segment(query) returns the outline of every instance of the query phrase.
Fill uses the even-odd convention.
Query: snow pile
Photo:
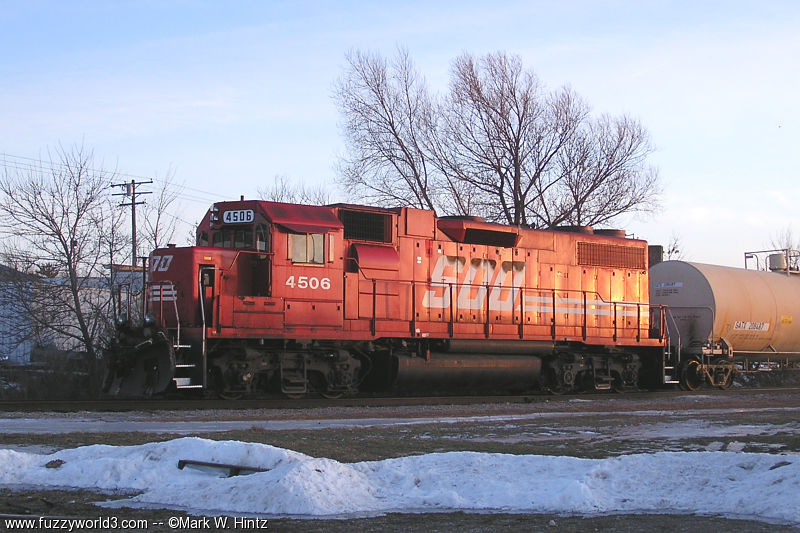
[[[540,513],[572,513],[649,512],[712,513],[800,524],[800,456],[725,452],[663,452],[602,459],[453,452],[350,464],[314,457],[262,444],[183,438],[167,442],[125,447],[99,445],[63,450],[46,456],[0,449],[0,484],[130,491],[138,493],[124,504],[177,508],[209,514],[246,513],[266,515],[320,516],[453,510]],[[177,469],[179,459],[241,465],[269,471],[229,478],[196,469]]]

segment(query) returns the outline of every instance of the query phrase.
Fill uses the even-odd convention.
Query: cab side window
[[[256,229],[256,250],[260,252],[269,252],[269,230],[267,226],[263,224],[259,224]]]
[[[293,263],[320,264],[324,264],[325,260],[324,251],[324,234],[290,234],[290,256]]]

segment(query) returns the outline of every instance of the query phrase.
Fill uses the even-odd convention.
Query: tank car
[[[734,373],[740,369],[750,368],[753,363],[772,361],[795,362],[800,360],[800,319],[800,294],[800,280],[794,271],[770,272],[679,261],[668,261],[651,267],[651,301],[664,306],[667,311],[666,323],[672,340],[670,350],[681,353],[680,383],[685,388],[693,390],[707,382],[715,386],[726,387],[730,385]]]
[[[399,387],[429,392],[446,388],[520,390],[538,386],[555,392],[582,389],[629,389],[643,382],[662,383],[670,362],[665,360],[666,333],[661,309],[649,304],[648,244],[615,231],[543,231],[490,223],[474,217],[436,217],[432,211],[409,208],[388,209],[344,204],[313,206],[243,199],[213,204],[198,227],[196,246],[159,248],[149,256],[146,324],[123,327],[109,355],[108,392],[129,395],[157,393],[167,389],[204,389],[228,397],[266,390],[297,397],[311,392],[332,396]]]

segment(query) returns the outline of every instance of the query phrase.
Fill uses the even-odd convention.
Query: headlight
[[[127,314],[123,313],[118,316],[116,321],[117,323],[117,327],[124,327],[126,326],[128,322],[128,318]]]
[[[155,317],[150,313],[146,313],[144,317],[144,325],[147,326],[153,325],[155,322]]]

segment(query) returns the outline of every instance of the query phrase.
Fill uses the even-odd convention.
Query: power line
[[[33,158],[0,152],[0,165],[7,169],[28,172],[60,172],[69,170],[69,166],[51,159]],[[135,192],[135,186],[154,183],[168,184],[167,179],[148,177],[117,170],[112,171],[87,167],[83,170],[98,173],[107,174],[112,177],[123,178],[130,178],[132,182],[114,183],[111,187],[132,187],[134,195],[130,203],[119,204],[122,206],[130,206],[132,210],[132,226],[135,251],[135,205],[140,205],[144,202],[136,202],[135,196],[142,194],[150,194],[150,192]],[[176,199],[199,204],[209,205],[219,200],[220,194],[182,184],[175,184]],[[164,211],[165,215],[188,226],[193,226],[197,223],[186,220],[168,211]],[[115,195],[131,196],[129,191]]]
[[[2,152],[0,156],[0,165],[9,169],[24,171],[34,171],[39,172],[48,171],[52,172],[68,170],[69,166],[50,160],[45,160],[10,154]],[[175,187],[180,190],[178,197],[192,202],[203,203],[212,203],[218,199],[220,194],[182,184]],[[97,173],[104,173],[114,177],[127,178],[143,180],[151,180],[162,183],[166,183],[166,179],[154,178],[118,171],[111,171],[103,169],[87,168],[85,170]],[[190,191],[196,194],[187,194],[182,191]]]
[[[132,251],[131,266],[135,269],[137,265],[137,241],[136,218],[136,206],[145,204],[142,202],[137,202],[137,196],[148,194],[152,194],[152,191],[136,192],[137,185],[142,185],[153,184],[152,180],[137,183],[134,179],[129,183],[118,183],[113,186],[125,187],[125,192],[112,194],[115,196],[129,196],[131,199],[130,203],[121,203],[120,207],[130,206],[131,210],[132,232],[131,236],[132,240]]]

